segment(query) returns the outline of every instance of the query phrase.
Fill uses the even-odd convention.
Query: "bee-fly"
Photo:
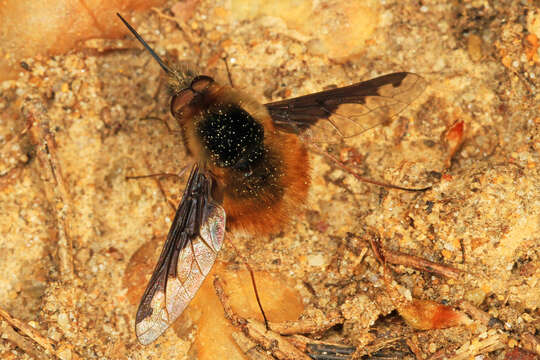
[[[136,334],[141,344],[149,344],[162,334],[182,313],[194,296],[211,269],[224,240],[225,231],[241,231],[258,235],[273,233],[281,229],[305,202],[310,181],[310,169],[306,147],[297,135],[325,120],[340,135],[345,136],[343,129],[358,125],[358,117],[366,112],[381,111],[391,115],[400,112],[424,89],[424,81],[419,75],[403,72],[390,74],[357,84],[263,105],[238,90],[218,83],[211,77],[197,74],[189,70],[176,70],[169,68],[131,26],[118,14],[122,21],[168,74],[172,96],[170,110],[182,129],[187,148],[196,160],[158,262],[139,306],[136,317]],[[338,112],[341,106],[352,106],[361,112],[356,115],[343,115]]]

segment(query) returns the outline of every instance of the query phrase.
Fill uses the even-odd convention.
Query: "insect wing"
[[[190,177],[174,219],[158,262],[139,306],[136,317],[136,334],[141,344],[146,345],[151,343],[165,331],[183,312],[198,290],[211,269],[223,242],[225,231],[225,210],[211,198],[211,180],[194,165]]]
[[[422,77],[416,74],[405,72],[399,72],[386,75],[348,86],[266,104],[267,109],[276,126],[283,130],[301,133],[310,128],[314,137],[328,140],[328,135],[339,138],[353,137],[373,127],[398,114],[423,92],[426,82]]]

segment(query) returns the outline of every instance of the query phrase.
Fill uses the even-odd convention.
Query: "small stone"
[[[57,320],[58,324],[62,329],[64,331],[65,331],[69,330],[70,326],[68,317],[66,313],[60,313]]]
[[[467,44],[468,52],[471,59],[475,62],[477,62],[481,60],[483,56],[483,40],[478,36],[473,34],[469,36]]]
[[[307,261],[310,266],[319,267],[324,266],[325,262],[324,257],[320,254],[313,254],[315,255],[310,255],[307,257]]]

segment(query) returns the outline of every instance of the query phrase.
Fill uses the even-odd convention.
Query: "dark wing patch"
[[[180,204],[178,208],[163,249],[138,309],[136,317],[136,332],[139,342],[144,345],[150,344],[166,330],[182,313],[194,296],[211,269],[223,242],[225,231],[225,210],[211,198],[211,180],[203,173],[199,171],[198,165],[194,165]]]
[[[315,131],[322,129],[321,137],[326,139],[329,134],[340,138],[356,136],[368,129],[381,123],[399,113],[423,92],[426,82],[421,76],[412,73],[400,72],[386,75],[348,86],[266,104],[267,109],[276,126],[283,130],[301,133],[308,129]],[[323,119],[327,121],[318,121]]]

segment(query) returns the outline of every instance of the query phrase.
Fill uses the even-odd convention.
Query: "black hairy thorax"
[[[280,199],[282,195],[282,190],[280,184],[280,178],[282,174],[282,165],[278,155],[264,144],[265,133],[263,125],[237,104],[220,105],[207,110],[196,125],[196,130],[203,146],[212,163],[217,167],[224,168],[230,170],[225,191],[231,196],[238,199],[258,198],[263,194],[267,201],[274,202]]]
[[[233,168],[242,172],[249,172],[259,162],[263,160],[264,154],[264,129],[262,125],[253,118],[250,114],[240,107],[233,104],[228,105],[207,111],[203,118],[197,125],[197,132],[207,153],[215,166],[225,168]]]

